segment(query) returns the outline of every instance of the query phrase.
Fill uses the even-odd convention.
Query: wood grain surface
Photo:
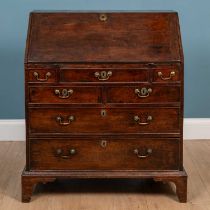
[[[66,12],[41,12],[37,11],[30,14],[29,26],[27,39],[25,59],[26,155],[26,166],[22,174],[22,202],[29,202],[33,192],[33,188],[39,183],[53,182],[58,179],[81,178],[145,178],[157,181],[172,182],[176,185],[176,192],[180,202],[187,202],[187,176],[183,166],[183,106],[184,62],[178,18],[178,14],[172,11],[160,12]],[[101,140],[107,142],[102,144]]]

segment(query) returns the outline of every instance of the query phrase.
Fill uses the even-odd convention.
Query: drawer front
[[[45,134],[49,133],[54,134],[63,134],[98,133],[98,134],[103,133],[179,133],[179,108],[138,108],[140,109],[122,108],[103,109],[95,108],[29,108],[29,117],[30,133]]]
[[[138,85],[140,86],[119,87],[109,87],[107,90],[107,103],[162,103],[168,103],[179,102],[180,100],[180,87],[178,86],[159,86],[155,85],[151,86],[145,85]]]
[[[36,69],[32,70],[28,70],[28,82],[39,83],[55,83],[57,80],[56,70],[39,69]]]
[[[154,69],[153,72],[153,82],[163,83],[167,83],[180,82],[181,79],[179,70],[178,70],[174,68],[165,68],[163,69],[159,68],[161,69]]]
[[[147,69],[61,69],[60,72],[60,82],[101,82],[99,83],[106,82],[147,82],[149,78],[149,70]]]
[[[101,95],[101,88],[97,87],[84,87],[86,86],[80,87],[69,87],[71,86],[65,87],[61,86],[47,87],[39,86],[41,87],[30,87],[29,90],[29,102],[32,103],[41,103],[46,104],[44,103],[69,104],[75,104],[73,103],[80,104],[93,104],[100,103],[102,102]]]
[[[91,140],[76,140],[72,139],[40,140],[36,139],[31,141],[30,148],[30,165],[32,170],[68,170],[73,169],[78,170],[82,169],[91,170],[112,170],[110,169],[119,170],[177,170],[179,166],[179,141],[176,139],[129,139],[117,140],[111,139],[103,140],[105,139]]]

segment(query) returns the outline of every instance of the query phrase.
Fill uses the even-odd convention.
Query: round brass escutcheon
[[[75,149],[71,149],[70,148],[69,153],[72,155],[76,154],[76,150]]]
[[[73,116],[69,116],[69,121],[71,122],[75,120],[75,117]]]
[[[99,17],[100,21],[107,21],[107,15],[105,14],[100,14]]]
[[[151,121],[153,119],[152,116],[149,115],[147,118],[148,121]]]
[[[58,148],[56,151],[57,156],[58,155],[61,155],[62,153],[62,149]]]

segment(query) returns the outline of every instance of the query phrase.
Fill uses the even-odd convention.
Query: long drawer
[[[112,108],[108,109],[94,108],[30,108],[28,112],[29,114],[29,129],[30,133],[41,134],[62,134],[97,133],[162,133],[180,133],[179,116],[180,108],[164,107],[158,107],[154,108],[152,107],[150,108]]]
[[[179,143],[178,139],[116,139],[105,139],[91,140],[84,139],[80,140],[70,139],[56,139],[52,140],[46,139],[34,139],[30,141],[30,166],[32,170],[80,170],[84,169],[91,170],[122,170],[177,170],[179,166]]]

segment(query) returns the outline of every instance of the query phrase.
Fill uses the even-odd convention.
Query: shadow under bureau
[[[157,181],[167,181],[175,183],[178,197],[181,202],[186,202],[187,196],[187,176],[183,166],[183,74],[184,68],[182,47],[177,12],[58,12],[45,12],[37,11],[30,14],[25,60],[25,94],[26,116],[26,166],[22,174],[22,202],[29,202],[34,188],[37,183],[44,183],[64,178],[151,178]]]

